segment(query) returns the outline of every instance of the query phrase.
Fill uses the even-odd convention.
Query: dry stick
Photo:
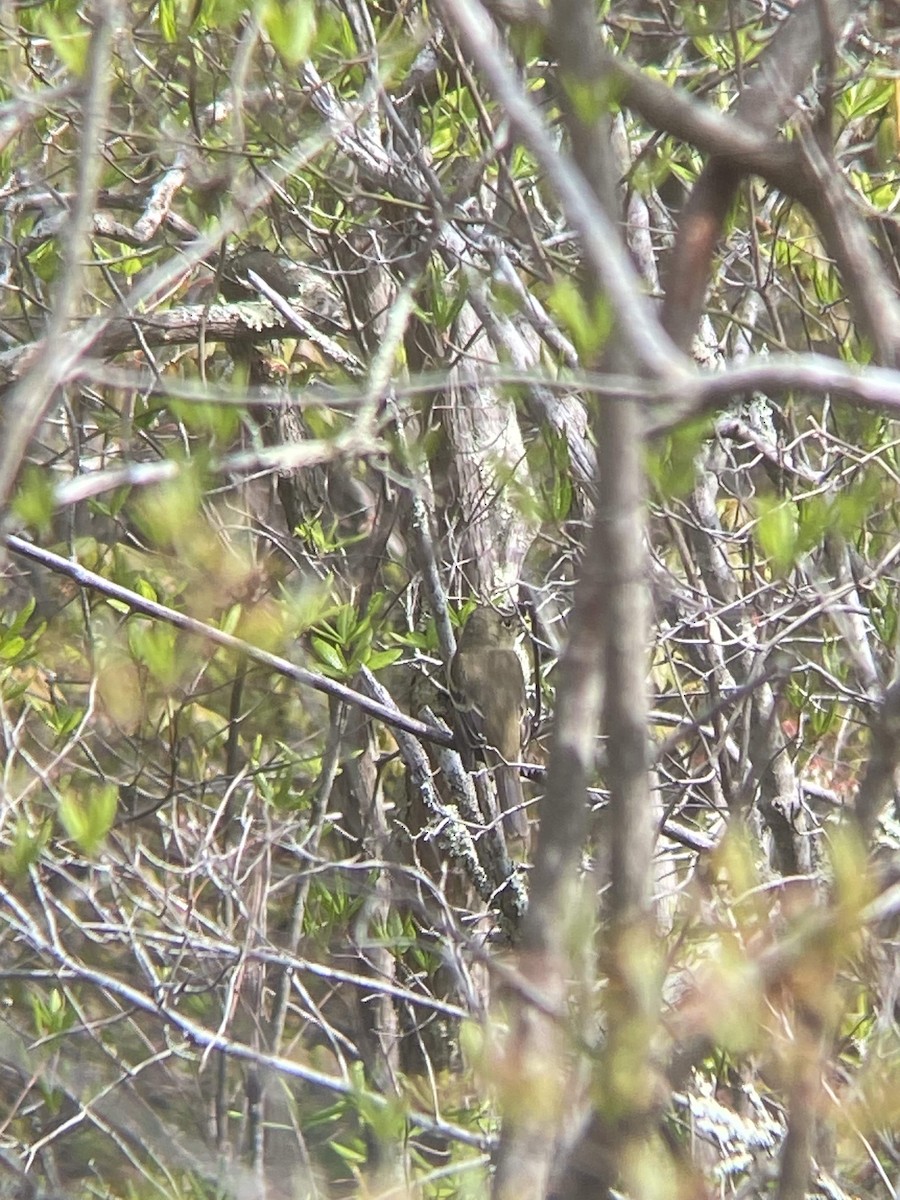
[[[143,615],[165,621],[177,628],[239,653],[301,684],[351,704],[391,726],[443,746],[452,747],[455,741],[449,732],[410,717],[369,698],[338,682],[298,666],[281,657],[167,606],[146,599],[129,589],[114,583],[80,565],[35,545],[16,535],[9,534],[2,540],[10,551],[74,580],[79,586],[91,589]]]

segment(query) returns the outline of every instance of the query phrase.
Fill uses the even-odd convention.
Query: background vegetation
[[[12,1197],[374,1196],[895,1197],[900,1183],[897,959],[900,691],[896,678],[900,363],[897,5],[816,0],[441,2],[175,0],[17,3],[0,2],[0,486],[5,554],[0,581],[0,1181]],[[529,839],[507,843],[489,780],[463,770],[452,732],[445,673],[460,622],[475,602],[518,603],[530,680]]]

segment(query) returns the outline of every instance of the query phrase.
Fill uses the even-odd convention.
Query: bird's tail
[[[504,815],[504,829],[508,835],[521,839],[526,839],[528,831],[528,820],[520,774],[517,766],[501,763],[496,766],[495,777],[500,808]]]

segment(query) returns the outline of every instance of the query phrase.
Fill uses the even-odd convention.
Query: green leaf
[[[48,530],[55,505],[55,498],[52,477],[47,470],[31,466],[24,471],[22,482],[13,500],[13,512],[28,526],[43,533]]]
[[[448,286],[446,267],[433,261],[429,264],[428,273],[430,308],[430,317],[435,327],[441,332],[446,332],[457,318],[468,296],[468,280],[464,274],[458,274],[453,283]]]
[[[658,447],[651,447],[647,456],[647,469],[649,475],[665,498],[669,499],[687,495],[693,487],[696,479],[696,460],[702,444],[710,435],[712,423],[707,417],[685,423],[677,429]]]
[[[360,1167],[367,1161],[368,1155],[363,1145],[353,1146],[342,1142],[335,1138],[329,1141],[329,1147],[342,1161],[355,1166]]]
[[[785,573],[794,564],[798,551],[799,524],[796,503],[788,500],[771,500],[761,496],[757,503],[761,510],[757,525],[757,537],[762,550],[778,573]]]
[[[22,611],[18,612],[9,624],[0,623],[0,659],[4,659],[12,665],[15,662],[25,662],[34,657],[37,638],[43,633],[43,624],[26,638],[21,630],[35,608],[35,601],[30,599]]]
[[[132,586],[132,590],[145,599],[155,603],[158,602],[158,593],[152,584],[144,578],[139,578]]]
[[[347,670],[347,665],[340,651],[337,646],[314,634],[311,638],[311,645],[317,657],[329,670],[344,674]]]
[[[607,301],[602,297],[596,297],[592,303],[588,303],[571,278],[566,276],[557,281],[549,297],[550,307],[564,325],[575,343],[580,359],[585,363],[590,363],[595,358],[606,342],[612,327],[612,311]]]
[[[85,796],[73,793],[63,795],[60,801],[59,815],[66,832],[85,853],[93,854],[108,834],[116,814],[118,802],[118,790],[114,784],[108,784]]]
[[[878,78],[866,77],[856,84],[845,89],[837,101],[838,112],[849,121],[858,119],[886,109],[890,105],[894,90],[894,80],[890,78]]]
[[[61,741],[68,737],[78,726],[84,718],[84,713],[82,709],[66,706],[62,706],[48,711],[46,719],[48,727],[53,730],[57,741]]]
[[[177,544],[194,522],[201,502],[199,473],[192,466],[184,466],[175,479],[157,487],[147,489],[138,500],[136,518],[144,532],[159,545]]]
[[[311,0],[268,0],[262,11],[262,24],[276,49],[288,65],[296,65],[307,57],[316,33],[316,18],[315,7]]]
[[[60,991],[54,987],[46,998],[41,995],[32,995],[32,1015],[36,1032],[41,1037],[55,1036],[71,1027],[76,1015]]]
[[[160,28],[164,41],[172,45],[177,39],[177,21],[175,0],[158,0],[158,12]]]
[[[35,598],[31,596],[15,616],[12,620],[5,624],[4,628],[6,633],[11,634],[16,634],[21,632],[35,610],[36,604]]]
[[[234,604],[220,620],[220,628],[223,632],[234,635],[236,634],[241,618],[243,611],[243,606],[239,604]]]
[[[58,16],[48,11],[42,11],[38,24],[48,39],[54,52],[59,59],[74,75],[81,76],[84,72],[91,33],[89,28],[79,17],[74,7],[62,16]]]
[[[228,442],[234,437],[239,427],[241,416],[239,408],[226,404],[196,402],[181,400],[170,397],[167,402],[172,414],[182,421],[190,432],[200,434],[210,434],[215,440]]]
[[[165,687],[173,687],[180,675],[181,669],[176,650],[177,631],[169,625],[141,620],[135,620],[128,624],[128,644],[136,660],[146,666],[157,680]]]
[[[395,663],[398,659],[402,657],[403,651],[398,648],[376,651],[372,652],[365,661],[365,665],[372,671],[377,671]]]
[[[7,659],[17,658],[22,652],[27,644],[26,639],[19,634],[10,638],[6,638],[0,641],[0,658]]]
[[[579,79],[569,75],[563,77],[562,82],[571,107],[576,117],[586,125],[592,125],[605,113],[616,106],[618,86],[613,87],[608,79],[593,78],[589,80]]]
[[[29,868],[37,862],[44,847],[49,839],[51,831],[51,822],[45,821],[34,832],[24,819],[20,818],[16,823],[11,843],[0,855],[0,876],[8,880],[15,880],[25,875]]]

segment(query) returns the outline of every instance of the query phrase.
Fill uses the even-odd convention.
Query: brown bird
[[[260,293],[253,285],[247,273],[251,270],[276,291],[289,298],[295,290],[296,284],[289,270],[275,254],[265,248],[256,246],[241,251],[228,260],[223,271],[220,286],[222,296],[229,301],[235,301],[260,298]]]
[[[516,837],[525,838],[528,824],[519,769],[514,764],[521,759],[521,725],[525,707],[525,681],[522,666],[514,645],[516,623],[515,614],[504,613],[487,606],[478,606],[470,615],[462,632],[449,671],[450,693],[471,750],[480,750],[494,774],[500,806],[505,815],[505,827]]]

